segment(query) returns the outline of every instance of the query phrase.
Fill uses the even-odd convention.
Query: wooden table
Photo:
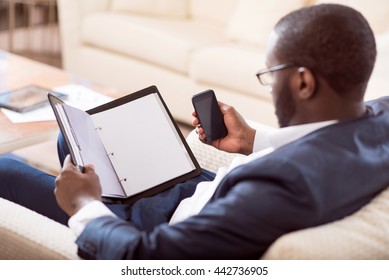
[[[49,89],[55,87],[71,83],[76,84],[86,85],[92,89],[112,97],[118,97],[122,95],[119,91],[103,87],[78,78],[59,69],[34,61],[2,51],[0,51],[0,92],[4,92],[24,86],[32,84],[38,85]],[[14,150],[43,142],[49,139],[58,133],[58,127],[56,121],[50,121],[27,123],[23,123],[13,124],[0,110],[0,154],[6,153]]]

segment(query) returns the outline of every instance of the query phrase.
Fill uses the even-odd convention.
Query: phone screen
[[[209,143],[213,141],[224,137],[227,135],[227,131],[226,127],[224,123],[223,116],[214,93],[212,90],[208,90],[193,96],[192,100],[195,111],[201,125],[206,135],[206,142]]]

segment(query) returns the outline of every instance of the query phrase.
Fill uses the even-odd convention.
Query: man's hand
[[[80,210],[85,205],[89,202],[96,200],[101,200],[101,196],[102,192],[100,182],[98,177],[94,170],[94,165],[86,165],[83,174],[72,164],[69,154],[64,161],[63,169],[55,182],[56,187],[54,192],[56,197],[57,202],[62,209],[70,216],[72,216]]]
[[[233,153],[239,153],[247,155],[252,153],[254,140],[255,135],[256,131],[248,125],[242,116],[231,106],[218,102],[221,109],[226,127],[227,127],[228,133],[226,137],[214,141],[210,144],[220,150]],[[206,135],[198,120],[195,112],[192,113],[194,119],[192,124],[197,127],[197,131],[200,140],[204,142],[206,138]]]

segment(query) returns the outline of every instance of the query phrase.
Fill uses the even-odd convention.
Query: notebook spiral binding
[[[117,180],[120,182],[126,182],[127,180],[127,178],[123,178],[121,179]],[[111,153],[107,153],[107,155],[108,157],[113,156],[114,156],[114,152],[109,152]]]

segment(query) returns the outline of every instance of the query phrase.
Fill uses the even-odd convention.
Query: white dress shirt
[[[308,134],[323,127],[330,125],[337,121],[327,121],[308,124],[293,126],[267,131],[256,130],[253,152],[250,156],[237,156],[232,162],[229,167],[220,167],[213,181],[202,182],[197,185],[195,192],[192,196],[182,200],[173,214],[169,224],[174,224],[200,212],[201,210],[213,195],[222,179],[234,168],[238,166],[249,162],[270,153],[279,148]],[[77,236],[81,234],[89,221],[102,216],[112,216],[116,217],[101,201],[94,201],[87,204],[68,220],[69,226]]]

